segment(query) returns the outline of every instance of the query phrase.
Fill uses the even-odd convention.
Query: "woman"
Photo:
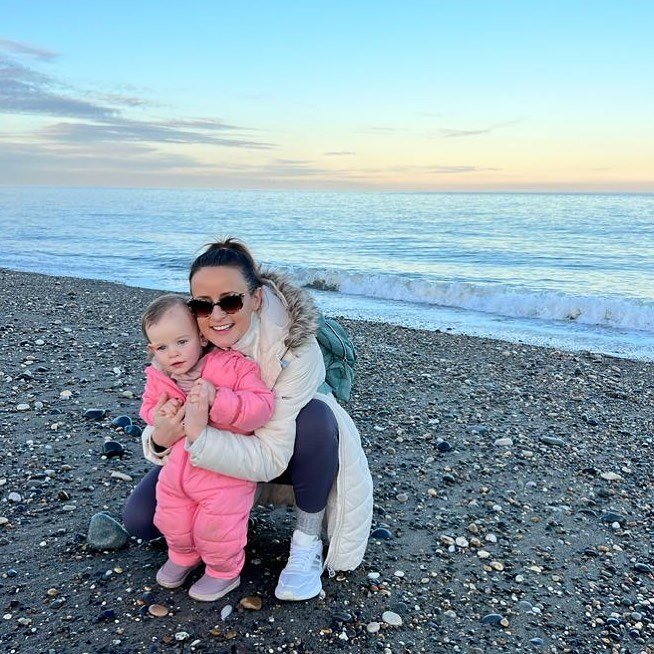
[[[263,381],[275,394],[275,410],[270,421],[250,437],[208,427],[208,395],[200,379],[182,406],[161,397],[154,428],[147,428],[142,436],[145,457],[160,465],[164,464],[172,445],[186,434],[191,464],[231,476],[270,484],[260,485],[260,503],[295,501],[297,521],[292,537],[288,562],[281,574],[274,594],[281,600],[302,600],[317,596],[322,588],[320,577],[325,567],[330,571],[355,569],[361,562],[366,548],[372,516],[372,480],[356,427],[349,416],[332,396],[316,393],[326,374],[321,352],[315,337],[317,313],[309,296],[280,276],[260,271],[246,247],[234,239],[213,243],[192,264],[189,277],[192,299],[188,302],[203,336],[217,348],[238,350],[259,364]],[[152,523],[158,467],[147,474],[128,499],[123,517],[129,532],[148,540],[159,535]],[[323,564],[321,530],[324,521],[330,542]]]

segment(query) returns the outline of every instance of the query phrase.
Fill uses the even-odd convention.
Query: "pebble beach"
[[[0,651],[9,653],[98,654],[218,652],[309,653],[344,651],[390,654],[433,653],[549,652],[654,654],[654,364],[585,352],[573,352],[343,319],[358,350],[356,386],[347,408],[359,428],[375,484],[373,527],[365,560],[357,570],[323,578],[324,595],[308,602],[282,603],[272,593],[286,556],[293,523],[290,509],[258,506],[252,513],[246,564],[240,587],[216,603],[195,602],[182,589],[166,590],[155,585],[154,575],[166,557],[163,543],[140,543],[131,538],[120,549],[96,550],[87,539],[91,516],[103,511],[119,520],[123,502],[150,465],[142,456],[138,415],[146,354],[139,327],[140,313],[159,292],[105,282],[0,270]]]

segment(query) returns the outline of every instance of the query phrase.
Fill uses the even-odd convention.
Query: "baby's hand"
[[[164,416],[167,418],[171,418],[175,416],[179,410],[183,403],[177,398],[173,398],[168,400],[160,407],[155,407],[156,415],[160,416]]]
[[[196,387],[205,389],[208,398],[208,402],[210,406],[214,403],[216,396],[216,388],[213,383],[205,379],[200,378],[196,383]]]

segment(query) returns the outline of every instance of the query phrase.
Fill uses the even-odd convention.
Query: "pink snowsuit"
[[[154,523],[165,537],[169,548],[169,558],[178,565],[191,567],[202,560],[206,565],[206,574],[219,578],[230,579],[238,575],[243,567],[249,513],[253,505],[256,483],[192,466],[185,448],[186,439],[180,439],[174,445],[167,461],[160,473],[156,489],[157,502]],[[201,377],[213,383],[216,388],[216,398],[210,409],[209,419],[211,426],[241,434],[249,434],[269,421],[273,411],[273,395],[261,379],[258,365],[236,351],[216,349],[210,352],[202,359]],[[165,392],[170,397],[185,401],[186,395],[170,376],[153,366],[147,366],[146,371],[146,383],[140,415],[149,425],[154,425],[154,408],[161,394]]]

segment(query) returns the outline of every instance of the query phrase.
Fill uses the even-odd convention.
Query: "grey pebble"
[[[565,445],[565,441],[561,438],[548,436],[541,436],[540,438],[541,442],[545,443],[545,444],[557,446],[561,446]]]
[[[90,547],[97,550],[106,550],[117,549],[125,545],[129,538],[129,534],[119,523],[106,513],[97,513],[91,518],[87,535],[87,542]]]

